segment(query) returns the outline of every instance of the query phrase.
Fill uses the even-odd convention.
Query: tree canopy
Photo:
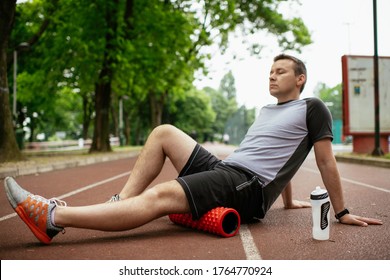
[[[0,6],[1,47],[0,74],[0,88],[8,91],[2,95],[2,102],[9,105],[11,88],[8,81],[13,81],[12,69],[13,51],[17,51],[18,74],[17,78],[18,104],[18,119],[14,126],[10,109],[5,106],[0,106],[0,154],[5,155],[0,161],[14,160],[19,156],[12,127],[27,126],[33,140],[37,133],[44,133],[47,137],[59,130],[67,131],[70,137],[93,137],[92,151],[110,151],[109,136],[120,134],[118,105],[123,103],[124,133],[127,143],[138,142],[154,127],[164,122],[170,122],[189,132],[195,130],[204,132],[216,129],[222,133],[225,124],[220,123],[238,109],[235,103],[234,78],[229,72],[218,90],[226,100],[217,101],[219,93],[205,93],[193,88],[194,72],[201,70],[206,72],[205,63],[211,56],[203,48],[217,43],[223,52],[229,45],[229,34],[240,28],[244,34],[252,34],[262,30],[275,34],[282,49],[300,51],[303,46],[311,43],[310,34],[300,18],[287,18],[277,10],[283,0],[256,1],[244,0],[151,0],[147,1],[127,0],[88,0],[84,1],[68,0],[32,0],[16,5],[15,0],[2,0]],[[27,43],[28,48],[20,49],[21,43]],[[215,109],[220,105],[224,110]]]
[[[343,85],[339,84],[333,87],[329,87],[325,84],[323,83],[319,83],[316,87],[314,91],[315,96],[316,96],[325,102],[331,113],[334,120],[342,120],[342,86]]]

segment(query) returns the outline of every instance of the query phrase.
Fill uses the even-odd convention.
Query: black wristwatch
[[[339,220],[340,218],[347,214],[349,214],[349,213],[348,209],[345,209],[343,210],[337,214],[336,213],[335,218]]]

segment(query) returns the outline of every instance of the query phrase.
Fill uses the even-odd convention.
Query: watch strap
[[[335,218],[339,220],[340,218],[347,214],[349,214],[349,213],[348,209],[345,209],[335,215]]]

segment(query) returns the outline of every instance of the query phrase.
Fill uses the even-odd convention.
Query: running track
[[[227,239],[175,225],[165,216],[137,229],[123,232],[104,232],[69,228],[64,235],[60,234],[55,238],[50,246],[41,245],[13,212],[6,199],[4,191],[0,191],[0,260],[23,259],[92,259],[96,260],[125,259],[141,260],[146,259],[192,260],[223,259],[306,260],[316,259],[345,260],[390,260],[390,169],[345,163],[339,163],[347,206],[352,213],[379,218],[385,223],[381,226],[370,226],[366,228],[341,225],[335,221],[332,209],[330,241],[314,241],[311,237],[311,209],[284,210],[280,197],[262,222],[242,226],[238,235]],[[48,197],[56,197],[66,200],[69,205],[81,205],[105,202],[113,194],[119,192],[134,164],[135,158],[120,160],[26,176],[16,178],[19,183],[30,191]],[[311,153],[293,180],[294,198],[308,201],[310,193],[317,185],[322,185],[321,179],[316,167],[314,158]],[[174,178],[177,174],[169,160],[160,175],[153,184]],[[223,146],[212,146],[207,147],[221,157],[232,150]]]

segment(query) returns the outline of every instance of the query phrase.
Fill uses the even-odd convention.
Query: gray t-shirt
[[[305,99],[295,100],[280,104],[268,105],[262,108],[258,117],[249,130],[237,150],[224,160],[225,164],[241,167],[248,170],[257,175],[261,182],[263,189],[263,198],[264,204],[262,207],[265,214],[304,161],[316,141],[326,138],[333,139],[332,128],[332,118],[328,109],[320,99],[316,98],[307,98]]]

